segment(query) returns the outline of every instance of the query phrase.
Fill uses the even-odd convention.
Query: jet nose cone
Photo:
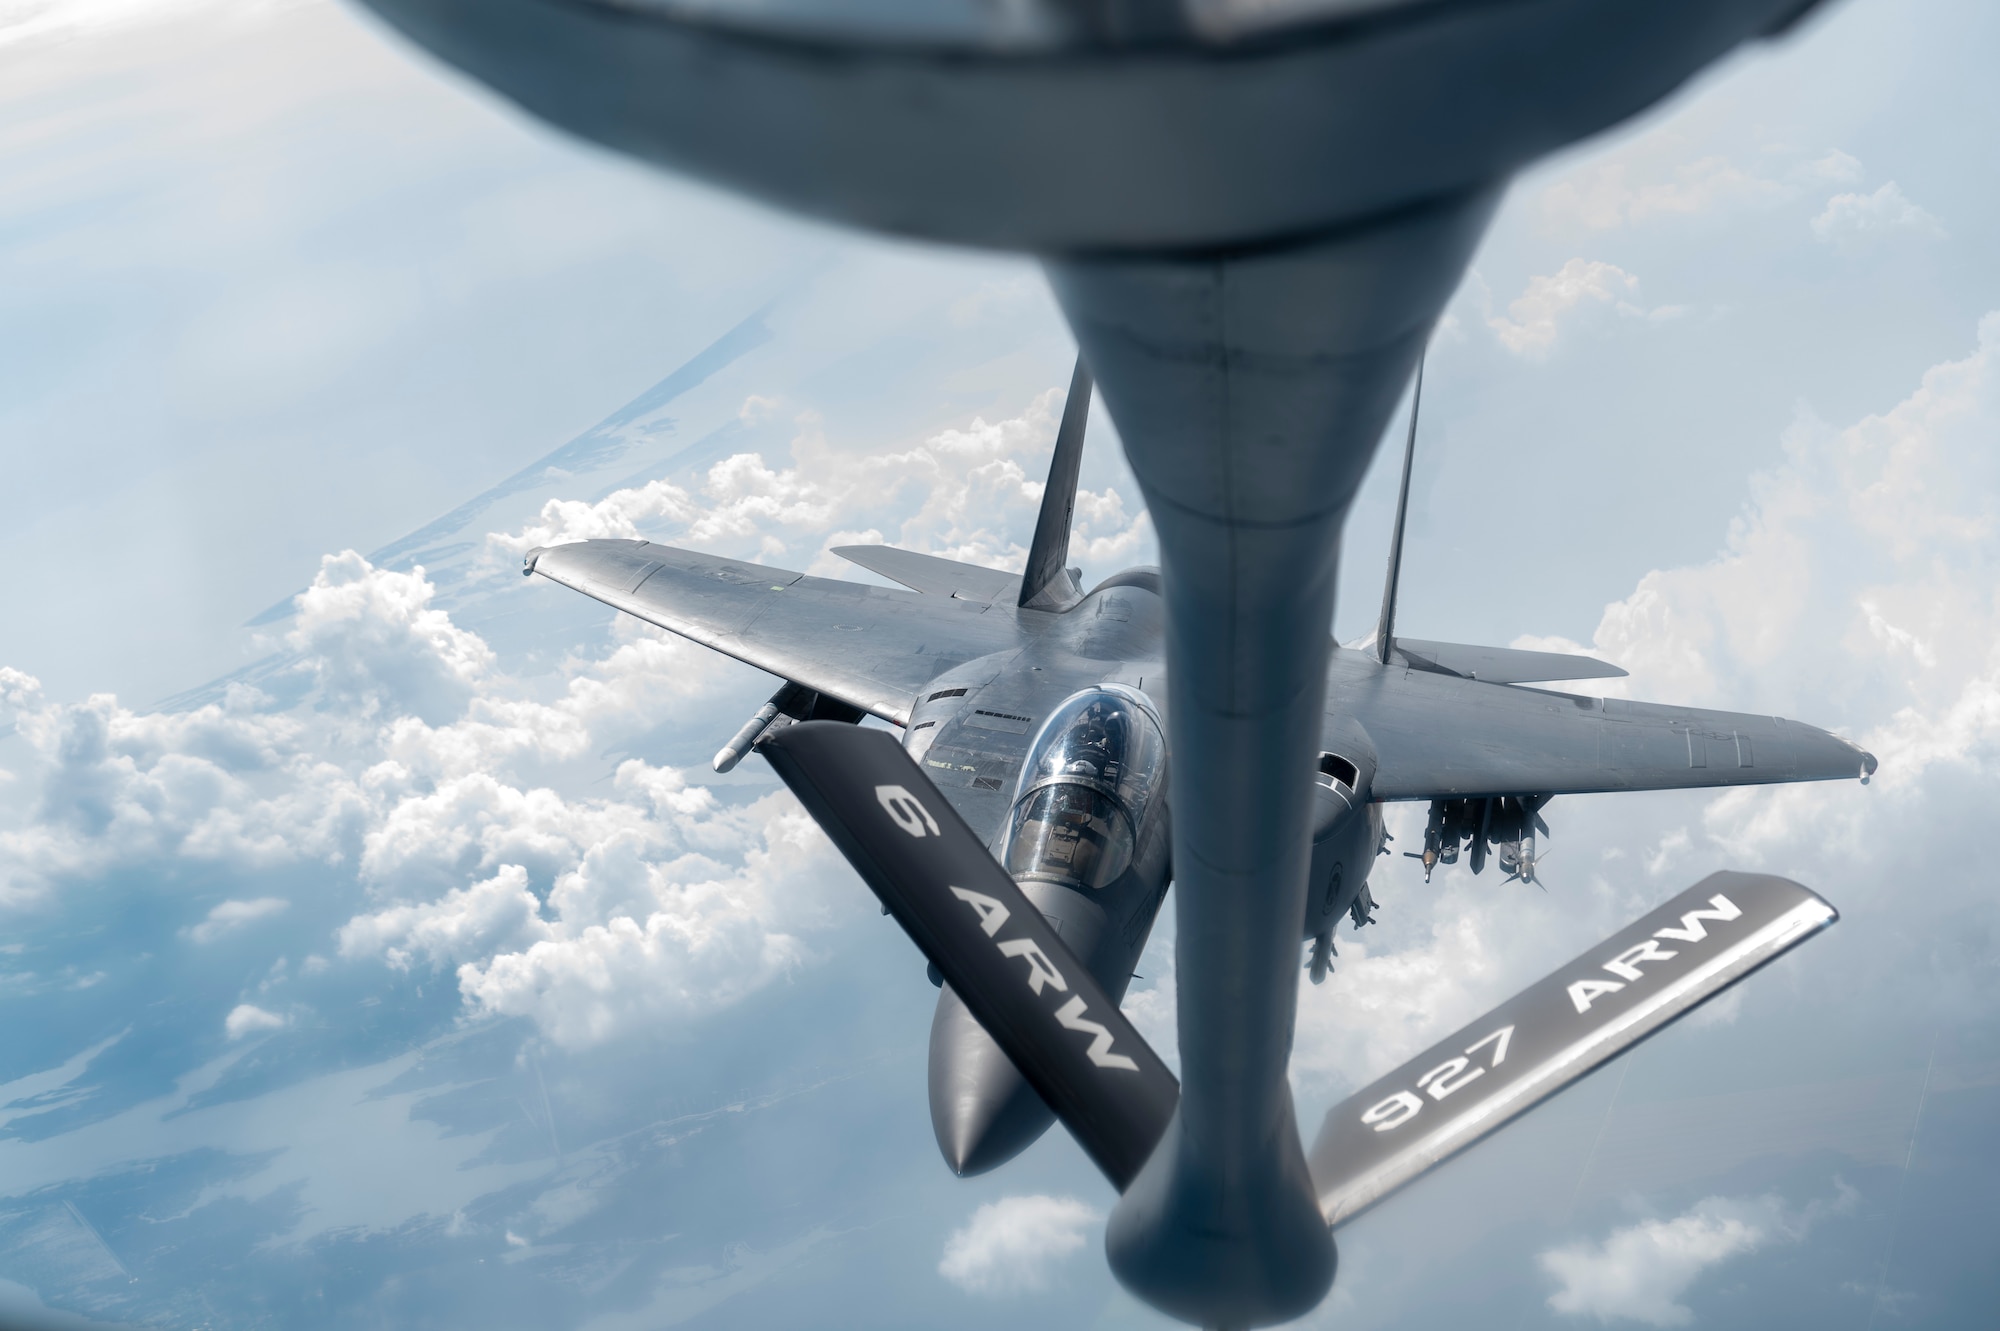
[[[1050,1111],[948,986],[941,992],[933,1023],[929,1056],[929,1098],[934,1133],[945,1161],[960,1177],[984,1173],[1012,1159],[1039,1138],[1054,1120]]]

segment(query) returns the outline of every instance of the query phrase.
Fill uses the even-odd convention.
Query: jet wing
[[[1694,788],[1861,777],[1875,771],[1875,758],[1827,731],[1783,718],[1578,696],[1379,664],[1361,653],[1336,652],[1330,704],[1365,728],[1378,753],[1373,797],[1392,800]]]
[[[935,676],[966,661],[1017,645],[1019,630],[1012,607],[831,580],[641,541],[598,539],[528,551],[525,569],[760,669],[834,697],[897,724],[907,724],[914,696]]]
[[[1622,677],[1629,673],[1619,667],[1586,655],[1464,645],[1395,636],[1391,645],[1392,659],[1418,670],[1462,676],[1492,683],[1515,683]]]

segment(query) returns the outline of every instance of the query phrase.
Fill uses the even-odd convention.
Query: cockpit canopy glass
[[[1117,686],[1102,686],[1072,695],[1051,714],[1032,743],[1021,776],[1009,827],[1005,866],[1016,879],[1035,879],[1100,890],[1117,879],[1130,865],[1147,810],[1166,771],[1166,743],[1155,711],[1142,694]]]

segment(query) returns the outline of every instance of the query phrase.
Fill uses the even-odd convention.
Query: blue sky
[[[1098,1256],[1108,1189],[1059,1134],[993,1177],[952,1180],[931,1148],[921,1080],[932,993],[914,953],[758,763],[717,779],[705,760],[771,683],[512,571],[529,543],[627,533],[833,574],[829,545],[874,537],[993,564],[1020,558],[1074,350],[1031,263],[886,244],[788,220],[556,138],[330,3],[63,0],[0,7],[0,445],[9,478],[0,678],[0,1313],[63,1325],[930,1326],[1163,1324],[1117,1289]],[[1705,77],[1671,105],[1518,181],[1437,337],[1428,378],[1401,623],[1424,637],[1583,645],[1631,668],[1628,695],[1796,716],[1856,737],[1884,760],[1873,785],[1556,801],[1546,895],[1451,869],[1432,883],[1383,860],[1380,925],[1342,943],[1336,977],[1303,995],[1294,1080],[1303,1120],[1711,868],[1767,868],[1819,888],[1845,915],[1830,935],[1343,1231],[1340,1284],[1311,1326],[1976,1326],[1995,1299],[2000,944],[1986,848],[1999,735],[2000,99],[1988,71],[2000,20],[1979,4],[1853,2]],[[1149,529],[1104,419],[1095,421],[1080,508],[1089,576],[1150,558]],[[1349,529],[1339,636],[1373,625],[1394,459],[1374,471]],[[1171,1049],[1171,962],[1163,928],[1127,1008]]]

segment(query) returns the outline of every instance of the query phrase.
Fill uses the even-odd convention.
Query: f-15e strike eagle
[[[1056,1022],[1093,1068],[1144,1080],[1137,1034],[1110,1025],[1173,877],[1169,837],[1173,760],[1163,716],[1171,704],[1158,569],[1127,568],[1086,591],[1066,555],[1091,383],[1078,361],[1024,575],[877,544],[834,551],[908,590],[825,579],[636,540],[591,540],[528,551],[524,568],[786,680],[714,758],[720,772],[763,749],[897,912],[958,911],[987,938],[1030,917],[989,882],[1000,869],[1053,934],[999,941],[1001,964],[946,987],[935,954],[929,974],[941,987],[930,1039],[929,1100],[938,1146],[955,1173],[978,1174],[1010,1160],[1046,1131],[1055,1113],[967,1004],[1015,990],[1070,996]],[[1418,403],[1415,395],[1381,622],[1371,642],[1334,651],[1316,747],[1308,904],[1298,925],[1315,983],[1325,976],[1343,916],[1357,929],[1372,921],[1371,870],[1387,849],[1383,803],[1427,800],[1423,872],[1466,855],[1475,874],[1493,853],[1512,879],[1533,881],[1542,811],[1555,795],[1868,777],[1876,759],[1830,732],[1781,718],[1601,698],[1521,685],[1625,675],[1623,669],[1586,656],[1459,645],[1395,636],[1394,610]],[[1492,1031],[1469,1030],[1466,1052],[1386,1098],[1367,1092],[1329,1118],[1391,1129],[1484,1073],[1470,1056],[1523,1065],[1520,1025],[1489,1020]],[[903,836],[944,841],[944,810],[961,822],[969,860],[927,882],[885,862]],[[1675,907],[1661,917],[1685,944],[1754,931],[1733,898],[1700,887],[1677,934]],[[1620,968],[1586,981],[1577,1014],[1677,955],[1644,930]],[[792,754],[787,732],[802,722],[856,723],[872,714],[902,729],[901,753],[886,765],[860,735],[809,724],[790,741],[820,733],[819,748]],[[1833,917],[1811,894],[1750,879],[1813,925]],[[1350,1177],[1327,1218],[1343,1218],[1387,1189],[1357,1199]],[[1712,993],[1741,971],[1682,996],[1662,1020]],[[855,794],[872,831],[826,801]],[[1646,1032],[1646,1026],[1604,1046],[1602,1058]],[[1150,1139],[1092,1154],[1130,1154]],[[1102,998],[1077,990],[1081,969]],[[1567,1068],[1541,1095],[1585,1070]],[[903,919],[923,943],[922,919]]]
[[[809,717],[761,746],[1022,1075],[1120,1186],[1105,1249],[1119,1281],[1158,1309],[1206,1326],[1251,1327],[1300,1316],[1326,1295],[1338,1264],[1327,1221],[1491,1126],[1797,936],[1788,923],[1831,914],[1795,887],[1715,889],[1559,988],[1551,1028],[1506,1021],[1365,1106],[1364,1145],[1325,1134],[1307,1159],[1287,1082],[1299,930],[1316,939],[1361,897],[1379,799],[1441,799],[1425,854],[1524,842],[1538,812],[1520,801],[1564,792],[1846,775],[1863,759],[1822,732],[1773,720],[1585,700],[1518,686],[1563,677],[1549,662],[1378,637],[1373,653],[1336,650],[1330,636],[1341,528],[1376,445],[1512,174],[1542,157],[1636,115],[1733,50],[1792,29],[1820,0],[364,0],[411,39],[550,123],[612,149],[838,225],[1037,256],[1114,419],[1159,535],[1161,563],[1084,590],[1065,575],[1057,542],[1038,542],[1022,580],[890,550],[858,556],[911,591],[860,588],[630,543],[547,552],[547,573],[795,681],[774,712]],[[1081,957],[1118,985],[1172,856],[1176,898],[1179,1085],[1143,1049]],[[941,1021],[947,1151],[973,1164],[1019,1131],[1006,1081],[956,1019]],[[1082,883],[1061,940],[1012,875],[1040,894]],[[917,760],[881,732],[814,721],[860,710],[904,726]],[[1163,797],[1170,739],[1175,809],[1169,830]]]

